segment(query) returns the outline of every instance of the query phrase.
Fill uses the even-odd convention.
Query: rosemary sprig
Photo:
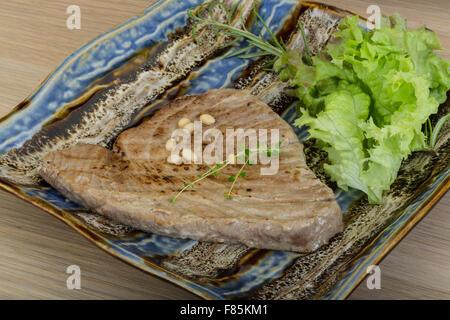
[[[188,10],[188,16],[195,22],[192,31],[193,38],[198,44],[197,31],[198,25],[210,25],[214,27],[214,32],[217,36],[226,35],[235,39],[230,43],[223,47],[226,48],[234,45],[244,38],[248,44],[248,46],[225,55],[225,58],[238,57],[243,59],[267,56],[274,56],[278,58],[287,52],[287,48],[283,40],[279,40],[258,12],[255,2],[253,2],[253,14],[256,19],[256,26],[259,34],[254,34],[247,30],[243,17],[241,5],[241,0],[229,10],[223,3],[216,1],[207,2],[194,9]],[[304,29],[302,23],[298,20],[298,25],[301,31],[305,49],[305,60],[308,65],[313,65],[311,53]],[[224,9],[227,15],[227,24],[221,23],[214,18],[213,12],[214,6],[219,6]],[[232,26],[232,20],[236,13],[239,14],[240,24],[240,28]],[[263,68],[267,71],[272,71],[273,65],[277,59],[271,59]],[[208,14],[206,17],[200,16],[202,11],[206,6],[208,9]],[[260,24],[266,30],[269,35],[269,39],[265,39]],[[260,49],[254,53],[250,51],[255,48]]]
[[[213,2],[206,3],[194,9],[188,10],[188,16],[195,22],[192,31],[194,41],[199,42],[197,36],[197,29],[199,25],[210,25],[214,27],[215,33],[230,36],[236,39],[245,39],[250,45],[243,49],[238,52],[237,51],[226,57],[230,57],[247,53],[254,48],[259,48],[261,52],[253,56],[271,55],[280,56],[286,51],[285,47],[281,44],[257,11],[255,4],[253,6],[253,12],[258,21],[262,23],[262,24],[269,34],[274,45],[269,41],[262,37],[261,32],[259,36],[252,33],[247,30],[242,16],[242,11],[240,8],[240,3],[229,10],[223,3],[216,1],[211,1]],[[216,5],[226,9],[228,24],[221,23],[214,18],[213,9]],[[231,25],[232,19],[236,12],[238,10],[240,22],[242,29],[235,27]],[[200,14],[202,10],[200,10],[208,5],[208,12],[210,14],[203,18]],[[248,54],[246,57],[250,57]]]
[[[305,32],[302,24],[300,20],[298,22],[299,29],[300,28],[304,44],[305,48],[306,58],[307,64],[310,66],[314,65],[313,64],[312,60],[309,46],[307,40]]]
[[[255,2],[253,2],[253,13],[262,24],[269,34],[272,41],[278,49],[279,49],[283,52],[287,51],[286,50],[286,47],[280,43],[275,35],[271,30],[267,24],[262,17],[261,17],[256,8]],[[261,33],[260,31],[260,38],[263,39],[264,39]]]

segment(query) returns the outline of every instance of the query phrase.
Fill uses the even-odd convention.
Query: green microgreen
[[[241,167],[236,175],[234,176],[229,177],[228,181],[232,182],[232,184],[227,194],[226,195],[227,199],[232,199],[232,198],[231,194],[235,185],[239,178],[243,178],[245,177],[245,173],[243,171],[249,162],[250,157],[249,156],[250,152],[249,149],[246,149],[245,152],[246,159],[244,163]],[[247,152],[248,150],[248,154]]]
[[[213,175],[213,176],[217,177],[219,176],[219,172],[229,165],[232,161],[228,161],[223,164],[221,163],[217,163],[215,167],[209,167],[209,169],[206,173],[196,176],[199,178],[194,181],[190,183],[185,183],[184,186],[175,197],[171,199],[171,203],[176,203],[177,200],[182,193],[188,189],[194,187],[194,185],[203,180]]]
[[[242,147],[240,152],[233,156],[233,158],[226,161],[222,163],[216,163],[215,166],[208,166],[208,171],[202,174],[197,175],[197,179],[194,181],[189,183],[185,183],[183,188],[177,193],[175,197],[171,199],[171,203],[176,203],[177,200],[181,195],[183,193],[190,188],[194,189],[194,185],[207,178],[213,176],[217,178],[220,172],[221,171],[230,165],[236,162],[237,158],[242,160],[243,164],[235,175],[230,176],[227,180],[232,183],[232,184],[229,190],[225,195],[227,199],[232,199],[232,192],[235,186],[236,182],[240,179],[246,178],[247,174],[244,170],[247,166],[251,166],[256,162],[252,159],[255,155],[261,152],[266,153],[269,158],[279,154],[283,150],[280,150],[281,142],[273,149],[271,149],[268,144],[266,150],[260,150],[259,141],[256,149],[243,148],[242,144],[237,147]]]

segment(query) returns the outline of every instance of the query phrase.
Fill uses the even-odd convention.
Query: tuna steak
[[[230,89],[210,90],[202,95],[181,97],[168,104],[139,126],[125,131],[117,138],[112,150],[96,145],[77,145],[64,150],[49,153],[44,159],[40,173],[44,179],[70,199],[99,213],[141,230],[174,237],[216,242],[241,243],[250,247],[303,252],[312,251],[327,243],[331,237],[343,230],[341,211],[331,190],[318,180],[306,164],[302,145],[289,125],[264,103],[246,91]],[[184,117],[194,120],[206,113],[217,119],[213,126],[225,135],[228,128],[257,129],[279,129],[282,151],[279,156],[279,169],[277,175],[260,175],[261,164],[246,167],[246,176],[236,183],[231,200],[223,196],[232,183],[227,179],[239,170],[240,165],[231,165],[223,170],[218,177],[209,177],[187,191],[174,204],[170,201],[184,185],[196,179],[197,175],[209,170],[202,164],[177,165],[168,163],[165,145],[180,119]]]

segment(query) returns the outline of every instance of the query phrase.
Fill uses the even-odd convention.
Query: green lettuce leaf
[[[295,93],[299,99],[300,117],[295,124],[299,126],[308,126],[311,137],[316,139],[318,145],[328,153],[329,164],[325,165],[325,171],[344,191],[349,187],[361,190],[367,194],[371,203],[380,203],[384,191],[388,190],[396,178],[402,161],[414,151],[425,147],[425,138],[421,128],[430,115],[437,112],[439,105],[445,101],[450,85],[449,63],[435,54],[434,50],[442,48],[434,32],[423,27],[413,30],[409,30],[405,19],[397,14],[383,20],[381,29],[366,32],[360,27],[358,17],[343,18],[334,37],[339,41],[328,46],[325,51],[328,57],[313,57],[313,66],[308,66],[297,52],[287,52],[274,64],[282,80],[288,80],[292,86],[297,88]]]
[[[315,116],[310,115],[308,111],[303,109],[303,116],[295,121],[297,126],[309,126],[311,136],[315,137],[322,145],[324,150],[328,152],[329,159],[332,164],[325,166],[325,171],[333,180],[337,181],[340,188],[347,190],[349,186],[361,190],[368,193],[368,188],[361,180],[359,176],[364,167],[366,156],[364,149],[364,132],[360,127],[365,121],[369,112],[370,101],[370,97],[357,87],[346,82],[341,82],[339,89],[326,96],[324,103],[324,109]]]

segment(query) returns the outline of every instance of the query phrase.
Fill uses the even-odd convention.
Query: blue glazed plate
[[[142,70],[154,64],[157,58],[181,37],[186,36],[187,9],[198,5],[203,1],[197,0],[182,1],[162,0],[154,3],[145,12],[90,42],[67,58],[48,78],[37,91],[0,121],[0,165],[1,187],[26,200],[59,218],[107,252],[145,271],[168,280],[202,297],[209,299],[345,299],[366,275],[367,267],[378,263],[427,212],[449,188],[448,140],[450,133],[448,126],[443,131],[438,147],[438,155],[418,153],[411,156],[403,165],[397,180],[381,205],[369,205],[361,193],[353,190],[346,192],[335,188],[336,198],[344,213],[345,231],[333,239],[330,244],[310,254],[251,249],[240,245],[226,245],[171,238],[141,232],[102,217],[66,199],[43,182],[25,187],[22,182],[30,178],[37,163],[33,163],[37,151],[45,150],[44,146],[60,143],[70,144],[72,134],[81,128],[79,124],[90,120],[89,111],[98,115],[98,110],[90,109],[95,101],[100,101],[109,90],[115,90],[118,84],[133,81]],[[201,60],[162,91],[134,110],[125,124],[121,124],[118,132],[141,121],[164,103],[180,95],[201,93],[213,88],[242,87],[258,63],[237,58],[225,59],[219,50]],[[312,47],[318,50],[334,31],[340,18],[351,13],[340,9],[315,3],[298,2],[293,0],[264,0],[258,10],[274,31],[284,38],[294,31],[292,21],[302,18]],[[261,96],[291,124],[296,116],[292,101],[285,97],[274,102],[255,89],[256,94]],[[305,152],[310,166],[323,181],[329,183],[321,170],[325,156],[310,143],[305,142]],[[295,128],[300,140],[306,140],[307,131]],[[448,113],[448,104],[440,107],[440,114]],[[275,79],[271,84],[276,87],[280,83]],[[93,141],[106,144],[105,139]]]

